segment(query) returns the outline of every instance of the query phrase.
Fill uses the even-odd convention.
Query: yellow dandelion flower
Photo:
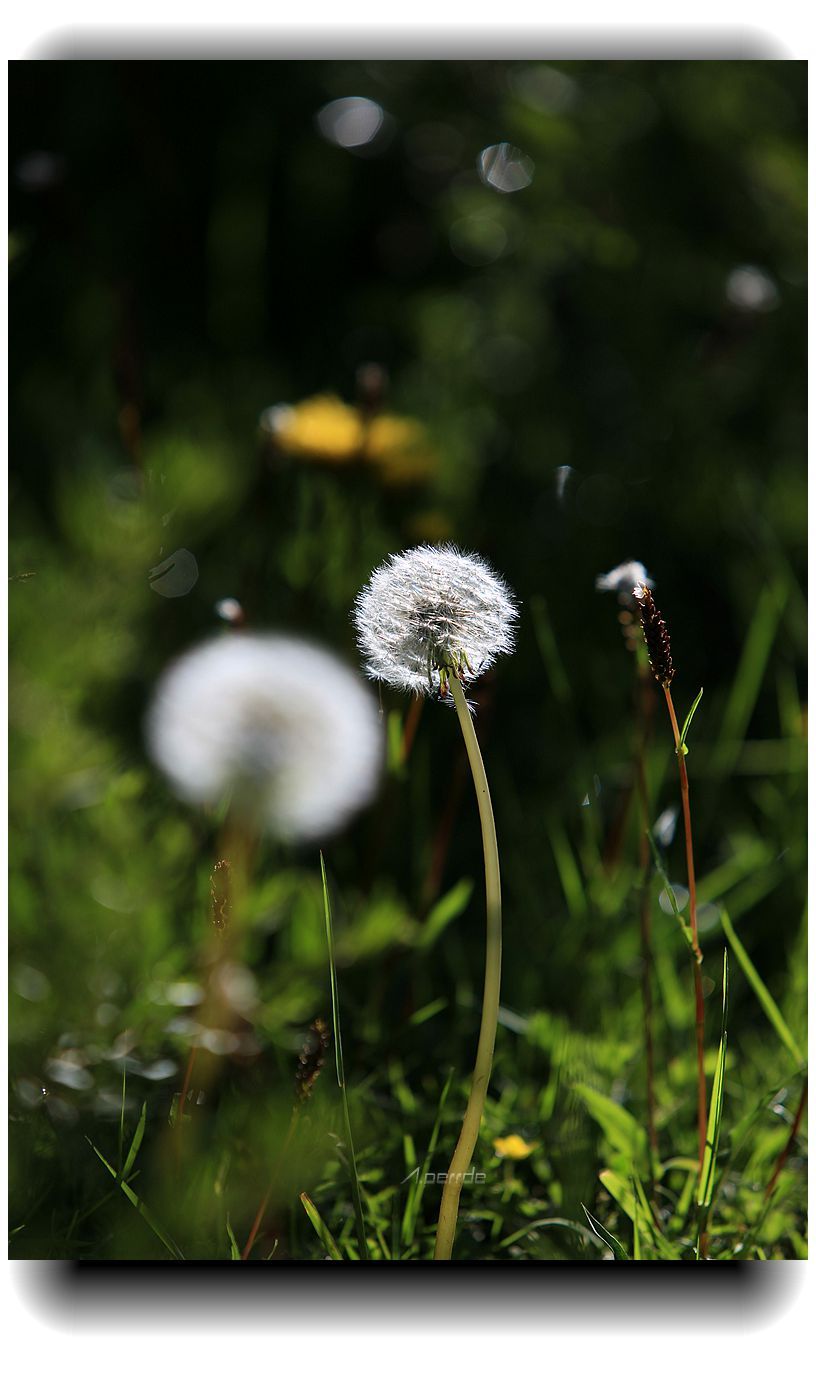
[[[307,460],[314,459],[337,463],[346,463],[359,456],[363,448],[365,431],[364,424],[357,410],[345,404],[336,396],[327,394],[313,397],[293,406],[283,406],[270,409],[267,415],[269,429],[278,447],[287,453]]]
[[[261,417],[261,427],[273,440],[279,450],[301,460],[338,465],[364,461],[374,468],[380,481],[386,485],[411,485],[427,480],[436,467],[436,458],[428,444],[424,427],[414,419],[388,414],[369,416],[332,394],[320,394],[293,406],[279,405],[267,409]]]
[[[521,1160],[530,1156],[538,1147],[540,1142],[527,1143],[520,1135],[512,1134],[506,1137],[494,1139],[493,1146],[498,1156],[515,1160]]]

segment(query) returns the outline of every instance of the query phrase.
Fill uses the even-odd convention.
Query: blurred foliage
[[[11,1253],[27,1257],[167,1258],[167,1241],[187,1258],[239,1255],[271,1173],[275,1187],[254,1255],[276,1259],[355,1255],[355,1233],[339,1099],[329,1061],[292,1131],[295,1069],[311,1021],[331,1017],[318,855],[264,846],[256,856],[245,926],[213,930],[209,881],[220,852],[217,821],[179,806],[145,758],[140,725],[155,677],[169,659],[217,626],[217,601],[238,598],[250,627],[301,630],[355,660],[348,608],[384,554],[420,540],[452,539],[490,559],[523,600],[518,652],[474,689],[500,836],[506,913],[503,1021],[477,1167],[487,1181],[464,1194],[457,1255],[496,1258],[690,1257],[694,1248],[694,1060],[691,979],[681,938],[653,876],[659,1164],[646,1152],[637,811],[634,805],[633,663],[595,575],[632,556],[648,565],[672,633],[679,714],[706,688],[689,740],[706,985],[709,1087],[720,1033],[721,902],[797,1045],[805,1046],[805,64],[797,62],[340,62],[18,63],[11,68],[11,808]],[[410,705],[386,692],[390,770],[377,805],[325,850],[333,885],[347,1080],[372,1255],[428,1256],[440,1193],[422,1175],[448,1167],[475,1049],[483,956],[479,830],[453,716],[430,702],[402,740]],[[713,1257],[804,1255],[804,1117],[794,1126],[803,1077],[733,954],[725,1096],[709,1246]],[[678,803],[670,730],[657,703],[647,765],[654,820]],[[670,881],[685,882],[681,837],[663,839]],[[183,1114],[177,1104],[196,1043]]]

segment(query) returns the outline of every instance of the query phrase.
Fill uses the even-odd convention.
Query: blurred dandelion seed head
[[[468,679],[482,674],[500,654],[513,652],[517,608],[508,585],[477,555],[460,553],[453,545],[423,546],[392,556],[374,572],[367,586],[358,594],[353,613],[361,652],[368,675],[403,690],[421,693],[439,691],[443,675],[450,669]]]
[[[181,798],[199,805],[215,805],[228,798],[233,809],[258,828],[288,840],[318,838],[334,831],[369,800],[376,789],[382,758],[382,736],[376,704],[355,675],[330,654],[302,641],[280,636],[251,636],[241,633],[208,641],[179,658],[160,678],[145,724],[149,752]]]

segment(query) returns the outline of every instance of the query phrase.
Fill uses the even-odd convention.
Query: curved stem
[[[455,674],[449,680],[474,782],[481,823],[485,870],[487,924],[485,973],[481,1025],[471,1089],[462,1127],[442,1193],[434,1259],[451,1259],[461,1190],[477,1142],[491,1070],[497,1028],[501,969],[501,895],[499,860],[494,818],[485,770],[474,727],[461,684]]]

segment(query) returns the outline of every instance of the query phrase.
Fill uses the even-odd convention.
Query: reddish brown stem
[[[180,1140],[182,1132],[183,1116],[183,1110],[186,1102],[196,1058],[197,1052],[197,1046],[193,1045],[190,1049],[182,1088],[179,1099],[178,1110],[178,1135]]]
[[[689,897],[689,917],[694,954],[695,1020],[696,1033],[698,1089],[697,1105],[699,1160],[701,1171],[704,1159],[707,1129],[707,1100],[704,1061],[704,1002],[700,967],[702,956],[698,938],[696,884],[691,822],[689,786],[684,752],[681,747],[681,737],[671,695],[670,686],[666,683],[663,687],[674,736],[679,771],[684,828]]]
[[[807,1097],[807,1077],[805,1077],[795,1117],[786,1143],[777,1160],[770,1180],[764,1193],[764,1201],[768,1202],[772,1195],[780,1175],[789,1157],[798,1133]]]
[[[293,1109],[285,1140],[275,1160],[268,1187],[263,1199],[258,1208],[248,1237],[241,1256],[241,1260],[247,1260],[250,1254],[263,1221],[268,1205],[270,1197],[278,1177],[281,1166],[293,1136],[300,1115],[300,1108],[297,1104]]]
[[[412,702],[406,718],[401,749],[401,765],[405,766],[410,755],[424,704],[423,696],[416,695]]]

